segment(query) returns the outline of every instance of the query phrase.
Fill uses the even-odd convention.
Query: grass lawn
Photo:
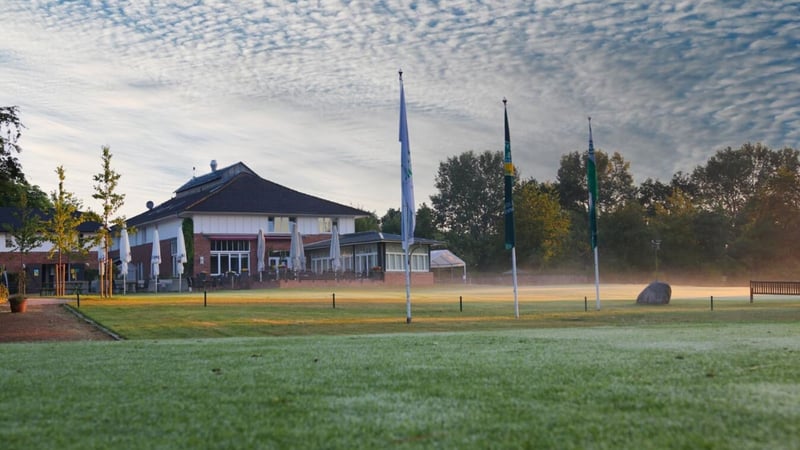
[[[800,448],[800,301],[759,297],[751,306],[744,287],[733,293],[715,292],[715,311],[711,311],[707,287],[683,296],[675,287],[673,304],[665,307],[636,307],[620,285],[618,298],[609,286],[601,311],[584,311],[582,287],[547,294],[534,289],[520,291],[520,319],[514,319],[510,294],[501,289],[421,290],[412,292],[414,322],[405,325],[404,293],[387,291],[337,291],[337,309],[332,308],[330,292],[312,290],[211,293],[204,308],[202,295],[132,296],[110,300],[82,299],[80,310],[131,340],[116,342],[0,345],[0,443],[5,448],[597,448]],[[458,295],[463,297],[463,312],[459,310]]]

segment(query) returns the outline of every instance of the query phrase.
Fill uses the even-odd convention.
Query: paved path
[[[15,342],[63,341],[102,340],[114,340],[107,333],[71,312],[64,305],[68,300],[57,298],[29,298],[26,313],[11,313],[9,303],[0,303],[0,343]]]

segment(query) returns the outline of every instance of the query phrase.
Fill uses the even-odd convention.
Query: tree
[[[597,172],[598,192],[598,211],[602,213],[612,211],[616,208],[621,208],[631,201],[635,200],[637,191],[630,173],[630,165],[617,151],[609,158],[607,154],[599,150],[595,154]],[[586,163],[587,155],[576,151],[563,156],[558,170],[556,186],[560,201],[563,208],[572,211],[584,212],[588,211],[588,195]]]
[[[102,210],[100,216],[102,225],[98,231],[96,242],[100,245],[99,251],[103,253],[103,265],[105,269],[100,271],[100,295],[104,297],[111,297],[113,290],[113,262],[109,257],[108,252],[111,247],[111,232],[112,224],[121,229],[125,222],[124,216],[113,218],[112,216],[123,206],[125,195],[117,192],[118,183],[121,175],[111,168],[112,155],[109,146],[102,146],[102,171],[92,177],[95,182],[93,198],[102,201]]]
[[[380,225],[379,220],[375,212],[370,212],[370,215],[366,217],[358,218],[355,221],[355,232],[376,231],[380,231]]]
[[[434,212],[424,201],[417,209],[415,223],[415,237],[419,237],[433,239],[440,239],[440,234],[434,223]]]
[[[20,270],[18,278],[18,291],[24,299],[26,295],[27,273],[24,264],[25,255],[38,246],[43,242],[43,228],[41,216],[41,210],[36,210],[28,207],[27,196],[23,193],[19,207],[14,215],[17,222],[12,228],[10,233],[13,239],[12,251],[19,251],[20,263]]]
[[[380,230],[385,233],[396,234],[401,234],[401,211],[393,208],[389,208],[386,213],[380,220]]]
[[[194,247],[194,223],[192,218],[185,218],[182,222],[182,229],[185,242],[185,246],[187,254],[186,273],[187,277],[192,277],[194,274],[194,256],[195,252]]]
[[[493,265],[501,254],[500,232],[503,222],[503,154],[498,151],[487,151],[477,154],[470,150],[440,163],[435,182],[438,193],[430,197],[434,211],[434,222],[442,231],[450,247],[470,264],[485,267]]]
[[[30,185],[26,180],[20,164],[16,156],[22,149],[18,142],[25,127],[20,120],[18,106],[0,107],[0,206],[20,206],[24,195],[26,207],[47,211],[50,206],[47,196],[39,187]]]
[[[745,209],[743,215],[747,218],[741,227],[741,231],[733,243],[731,253],[740,259],[749,270],[764,272],[770,270],[776,271],[780,276],[791,277],[800,267],[800,205],[800,173],[791,165],[785,165],[777,169],[777,173],[765,183]]]
[[[598,222],[600,241],[602,246],[604,265],[626,272],[634,271],[649,266],[651,251],[651,232],[647,228],[642,207],[638,202],[628,202],[603,215],[602,220]]]
[[[538,184],[534,179],[522,183],[515,193],[514,198],[517,248],[519,252],[520,261],[533,265],[545,266],[562,252],[569,233],[570,222],[568,214],[561,209],[555,188],[551,185]]]
[[[698,186],[701,205],[707,210],[719,209],[726,212],[733,223],[745,207],[777,172],[782,165],[790,170],[798,170],[798,150],[788,149],[778,152],[774,152],[762,144],[752,144],[748,143],[735,150],[729,147],[719,151],[709,159],[705,166],[698,166],[692,174],[692,180]]]
[[[9,185],[16,183],[24,183],[25,179],[20,165],[15,153],[20,153],[22,149],[18,144],[18,140],[21,136],[21,132],[24,127],[18,116],[18,106],[11,106],[9,107],[0,107],[0,183],[2,183],[4,189]]]
[[[59,181],[57,191],[51,193],[51,199],[54,206],[53,213],[45,228],[46,240],[54,244],[49,254],[50,259],[57,254],[54,289],[57,296],[62,296],[66,294],[65,290],[67,273],[64,259],[66,255],[67,261],[72,252],[85,250],[78,228],[82,221],[79,215],[81,203],[73,193],[66,191],[64,187],[65,173],[63,166],[58,166],[56,170]]]
[[[671,186],[661,182],[661,181],[649,178],[640,184],[638,191],[638,200],[644,211],[647,216],[653,216],[657,205],[664,205],[672,191]]]

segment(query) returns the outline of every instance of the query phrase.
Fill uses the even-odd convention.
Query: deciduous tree
[[[498,151],[486,151],[479,153],[468,151],[440,163],[435,182],[438,193],[431,196],[432,207],[434,211],[434,223],[442,231],[449,246],[469,264],[487,267],[493,264],[502,247],[499,236],[503,221],[503,154]]]
[[[104,253],[103,264],[105,269],[101,270],[99,282],[100,288],[100,295],[104,297],[111,297],[113,290],[113,269],[114,265],[108,253],[111,247],[111,229],[114,224],[120,230],[125,222],[124,216],[112,217],[123,206],[125,195],[117,191],[119,180],[121,175],[112,169],[111,164],[112,154],[109,146],[102,146],[102,171],[92,177],[95,183],[93,198],[101,201],[102,207],[100,216],[101,224],[96,237],[96,241],[100,246],[99,251]]]

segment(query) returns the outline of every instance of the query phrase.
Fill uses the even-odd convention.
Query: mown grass
[[[525,302],[520,320],[505,299],[478,297],[464,305],[464,313],[447,297],[416,298],[414,322],[406,326],[402,294],[362,293],[375,301],[342,301],[335,310],[313,290],[268,299],[222,294],[206,308],[193,297],[152,297],[82,302],[81,309],[111,328],[122,327],[137,339],[118,342],[0,345],[0,440],[3,448],[485,448],[800,448],[796,426],[800,421],[800,325],[798,307],[791,301],[768,299],[750,305],[744,297],[721,299],[712,313],[706,298],[675,299],[670,307],[642,308],[621,299],[608,301],[600,311],[583,312],[583,300]],[[254,317],[285,322],[262,324],[246,322]],[[167,323],[175,320],[183,331],[171,333]],[[156,322],[149,331],[135,331],[150,322]],[[237,336],[223,339],[201,338],[207,335]],[[200,319],[213,324],[189,326]],[[197,335],[174,339],[195,329]],[[262,337],[241,337],[249,332]]]
[[[337,292],[319,289],[239,291],[199,292],[176,295],[137,295],[105,300],[89,297],[81,301],[81,311],[128,339],[151,339],[311,335],[362,334],[449,331],[473,331],[542,327],[639,325],[680,322],[770,322],[800,319],[800,302],[790,298],[759,299],[752,305],[744,295],[729,294],[745,293],[747,289],[675,288],[683,296],[662,307],[635,305],[636,286],[612,285],[605,288],[600,311],[596,311],[594,301],[584,301],[583,291],[594,293],[593,286],[541,287],[519,289],[520,319],[515,319],[511,289],[493,287],[428,288],[415,290],[412,295],[412,325],[406,325],[405,296],[402,289],[348,289]],[[714,311],[711,311],[710,298],[696,296],[705,292],[728,294],[716,297]]]

